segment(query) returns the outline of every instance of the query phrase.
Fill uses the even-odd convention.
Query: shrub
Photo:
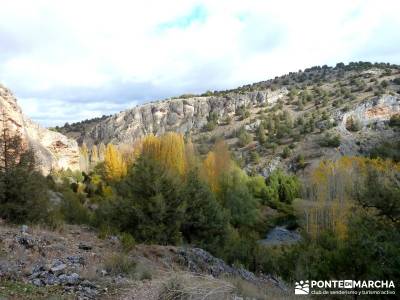
[[[395,114],[393,115],[392,115],[389,122],[389,126],[394,127],[400,127],[400,114]]]
[[[122,245],[122,247],[125,252],[130,252],[128,251],[132,250],[136,243],[134,238],[133,238],[131,234],[127,233],[121,233],[119,237]]]
[[[339,147],[340,145],[340,137],[338,134],[334,135],[333,135],[326,133],[323,138],[319,141],[319,145],[323,147]]]
[[[252,136],[246,131],[244,127],[241,127],[237,133],[236,132],[236,137],[237,135],[238,139],[239,139],[238,144],[240,147],[243,147],[250,143],[252,140]]]
[[[136,266],[136,262],[131,258],[125,254],[124,254],[118,253],[120,254],[113,254],[106,258],[104,262],[104,268],[109,274],[116,275],[131,275],[135,272]]]
[[[210,131],[214,130],[216,128],[218,120],[218,116],[216,112],[211,112],[208,117],[207,120],[208,121],[206,125],[204,126],[205,130]]]
[[[250,158],[252,162],[257,164],[260,160],[260,154],[259,156],[258,152],[254,151],[251,151],[250,154]]]
[[[289,157],[291,152],[289,148],[290,147],[285,146],[287,147],[284,147],[282,154],[282,157],[285,158]]]
[[[353,132],[357,132],[357,131],[361,130],[362,126],[361,122],[355,117],[351,116],[346,120],[346,129]]]

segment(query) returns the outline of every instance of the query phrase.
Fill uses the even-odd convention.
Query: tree
[[[126,208],[120,215],[121,223],[121,230],[131,233],[137,241],[161,244],[176,244],[180,242],[182,237],[180,231],[183,218],[185,204],[180,194],[180,188],[182,183],[179,177],[173,176],[157,161],[145,155],[141,155],[130,169],[127,176],[117,185],[117,189],[122,199],[122,206]]]
[[[108,144],[106,150],[104,160],[104,167],[106,179],[110,181],[116,181],[120,180],[126,175],[127,171],[127,167],[124,161],[123,160],[121,155],[116,147],[112,144]]]
[[[248,186],[248,176],[241,170],[237,167],[234,167],[229,174],[227,174],[223,177],[221,185],[220,200],[223,205],[228,211],[230,215],[230,223],[235,227],[250,227],[257,223],[259,219],[258,202],[253,196]]]
[[[18,223],[51,221],[51,217],[49,209],[49,203],[46,179],[36,169],[36,164],[33,152],[23,143],[19,132],[11,133],[8,126],[7,120],[7,116],[3,113],[3,126],[0,138],[0,155],[1,159],[0,170],[0,217],[5,219],[10,222]]]
[[[93,145],[92,147],[90,159],[91,168],[95,167],[98,164],[99,160],[98,149],[96,145]]]
[[[297,177],[285,174],[280,170],[276,170],[268,177],[267,182],[267,194],[270,201],[281,202],[288,204],[291,204],[295,198],[299,196],[300,190],[300,184]]]
[[[243,147],[249,144],[252,140],[252,137],[245,129],[243,125],[236,134],[236,135],[238,138],[238,145],[241,147]]]
[[[346,120],[346,128],[347,130],[355,132],[361,130],[362,126],[361,122],[355,117],[351,116]]]
[[[161,137],[161,143],[160,162],[169,170],[175,172],[180,175],[184,174],[186,170],[186,160],[185,145],[184,140],[182,134],[175,133],[173,132],[169,132]]]
[[[88,149],[85,143],[84,142],[80,148],[80,168],[82,171],[87,172],[89,171],[89,156]]]
[[[262,123],[260,123],[260,124],[257,131],[257,137],[260,144],[264,144],[266,142],[266,138],[265,129]]]
[[[220,185],[220,179],[228,173],[233,165],[230,154],[227,144],[223,141],[217,141],[213,148],[213,151],[210,151],[207,156],[203,163],[202,173],[206,180],[209,184],[213,192],[218,192]]]
[[[189,174],[185,185],[182,192],[182,196],[186,204],[184,219],[182,226],[182,232],[185,239],[189,244],[204,248],[210,251],[216,251],[224,242],[228,224],[224,211],[220,204],[217,201],[214,195],[211,191],[208,185],[201,181],[196,170],[192,170]]]
[[[102,142],[101,142],[98,149],[99,160],[102,161],[104,161],[105,157],[106,147],[104,143]]]

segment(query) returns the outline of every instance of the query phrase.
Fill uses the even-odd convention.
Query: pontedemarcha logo
[[[302,280],[298,282],[295,282],[295,294],[301,295],[302,294],[304,295],[309,294],[310,289],[309,280],[302,281]]]

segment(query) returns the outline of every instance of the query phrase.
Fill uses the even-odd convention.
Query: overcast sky
[[[338,62],[363,61],[400,63],[400,1],[337,1],[281,1],[224,0],[196,1],[187,0],[105,1],[60,1],[48,0],[14,1],[0,0],[0,81],[15,93],[25,113],[41,125],[52,126],[117,112],[144,102],[187,93],[198,93],[210,90],[233,88],[245,84],[259,81],[315,65],[334,65]]]

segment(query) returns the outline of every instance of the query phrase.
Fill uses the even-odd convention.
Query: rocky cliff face
[[[40,169],[46,174],[51,170],[68,169],[75,170],[79,169],[79,150],[76,141],[72,140],[61,134],[41,127],[33,122],[23,114],[21,109],[18,105],[16,99],[10,90],[0,85],[0,108],[2,116],[5,120],[4,124],[8,127],[11,133],[20,135],[25,146],[33,149]],[[3,121],[0,125],[0,131],[3,126]]]
[[[189,132],[194,133],[199,132],[207,122],[207,119],[211,113],[216,114],[220,123],[227,116],[233,116],[238,108],[243,107],[274,103],[288,93],[286,87],[275,91],[267,90],[262,90],[254,92],[238,93],[231,93],[224,96],[213,96],[172,99],[163,101],[140,105],[133,108],[107,118],[101,121],[89,129],[81,133],[77,139],[80,143],[84,142],[89,145],[101,143],[131,144],[137,139],[147,134],[152,134],[159,135],[169,131],[179,132],[184,134]]]

